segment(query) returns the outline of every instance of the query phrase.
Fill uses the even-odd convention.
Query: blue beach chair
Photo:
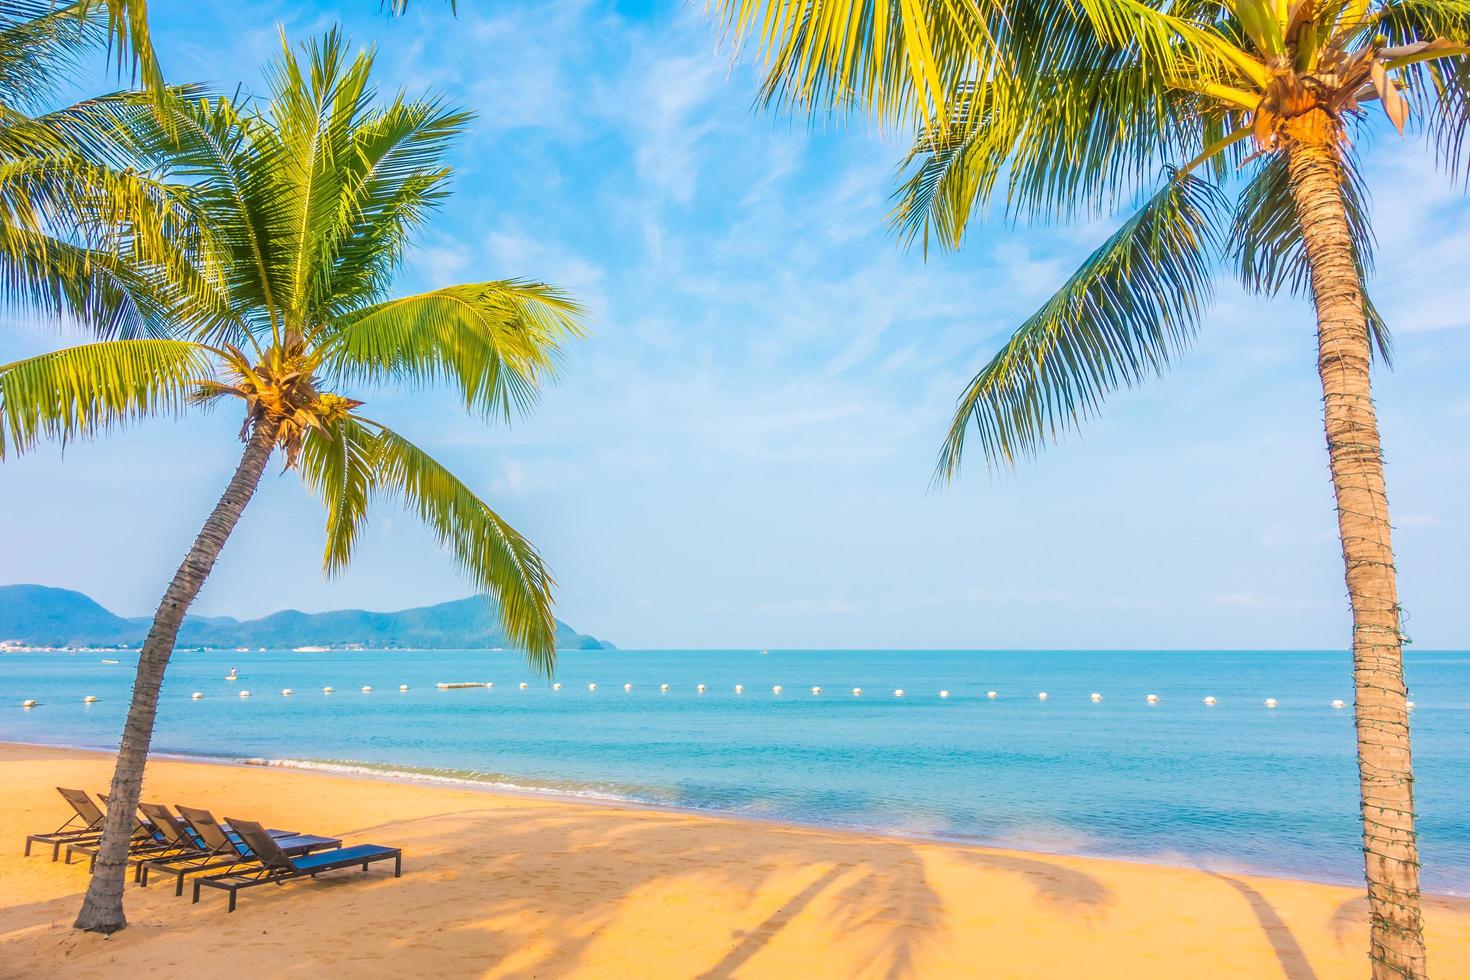
[[[147,861],[139,869],[139,885],[146,887],[152,872],[174,875],[175,880],[175,895],[182,895],[185,877],[192,874],[250,865],[259,862],[254,849],[240,837],[233,825],[218,823],[209,811],[178,805],[176,809],[184,824],[185,833],[200,847],[200,853],[182,855],[181,860]],[[293,833],[285,831],[264,831],[266,839],[277,839],[272,835],[281,835],[277,847],[292,854],[308,854],[318,850],[340,848],[341,840],[336,838]]]
[[[229,822],[260,862],[256,867],[230,871],[220,875],[194,879],[193,902],[199,902],[202,887],[218,888],[229,892],[228,912],[235,911],[238,890],[264,884],[278,884],[301,877],[314,877],[324,872],[359,866],[366,872],[371,863],[394,859],[394,878],[401,877],[401,849],[375,845],[358,845],[293,858],[259,823],[230,818]]]

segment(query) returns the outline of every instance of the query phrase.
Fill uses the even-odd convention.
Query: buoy
[[[326,686],[322,689],[324,694],[329,695],[334,693],[334,688],[330,686]]]
[[[365,685],[361,688],[362,693],[367,694],[372,693],[373,689],[371,686]]]
[[[904,697],[905,693],[903,689],[899,688],[894,690],[894,696],[899,698]]]
[[[88,704],[97,702],[98,698],[96,696],[88,695],[83,698],[83,702]]]
[[[1040,692],[1038,695],[1038,699],[1042,701],[1047,700],[1049,696],[1047,692]]]
[[[1345,707],[1345,702],[1340,699],[1336,699],[1331,702],[1331,707],[1335,709],[1340,709]]]
[[[588,688],[589,692],[595,692],[597,686],[595,682],[588,684]]]
[[[1206,705],[1214,705],[1217,703],[1217,699],[1213,696],[1207,696],[1203,698],[1203,703]]]
[[[1406,708],[1411,711],[1415,709],[1415,701],[1406,701]]]
[[[772,689],[774,695],[779,696],[782,692],[782,685],[774,685]]]
[[[1090,700],[1095,703],[1100,702],[1104,699],[1101,694],[1097,692],[1093,692],[1090,696]]]
[[[624,688],[624,692],[631,692],[634,686],[630,683],[625,683]]]
[[[996,699],[998,696],[998,692],[994,691],[988,691],[986,695],[988,699]]]
[[[401,684],[399,687],[399,692],[406,692],[410,690],[409,685],[405,684]]]
[[[524,690],[528,689],[528,682],[520,682],[518,686],[520,690]]]
[[[735,694],[743,694],[744,690],[744,686],[741,684],[737,684],[734,688]],[[701,684],[700,688],[701,692],[703,690],[703,686]]]
[[[1159,697],[1154,694],[1150,694],[1146,696],[1146,702],[1152,704],[1159,702]]]
[[[281,691],[281,696],[291,696],[293,693],[292,689],[286,688]]]
[[[28,709],[38,706],[39,702],[34,699],[28,699],[22,702],[22,707]]]
[[[705,685],[701,683],[697,685],[697,692],[701,694],[705,693],[706,689]]]
[[[250,692],[247,690],[242,690],[239,692],[239,696],[241,699],[250,697]]]
[[[669,690],[669,684],[665,683],[660,684],[660,693],[667,693]]]
[[[813,686],[811,689],[811,693],[813,696],[817,696],[821,694],[821,686]]]
[[[553,684],[553,691],[559,691],[562,689],[562,685],[559,681]]]
[[[193,692],[191,696],[191,700],[204,700],[204,695],[200,692]]]
[[[853,696],[861,696],[863,690],[859,687],[855,687],[852,691]]]
[[[1264,700],[1264,705],[1268,708],[1276,708],[1278,703],[1276,699],[1272,698],[1268,698]]]
[[[939,697],[943,699],[947,699],[951,693],[947,690],[941,690],[939,693]]]

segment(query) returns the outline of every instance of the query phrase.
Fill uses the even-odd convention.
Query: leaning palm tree
[[[1422,976],[1425,969],[1400,618],[1381,450],[1370,386],[1372,352],[1388,355],[1388,337],[1364,290],[1372,243],[1352,137],[1371,123],[1366,107],[1376,100],[1398,131],[1416,125],[1448,171],[1458,175],[1470,115],[1470,5],[1463,0],[1018,0],[719,0],[717,5],[737,36],[753,34],[766,56],[765,98],[824,112],[858,104],[884,119],[917,126],[892,221],[904,239],[957,248],[974,213],[998,198],[1013,219],[1082,216],[1144,199],[1124,223],[1016,333],[964,390],[939,460],[939,479],[954,478],[971,430],[989,462],[1008,467],[1098,410],[1107,394],[1161,372],[1193,339],[1209,304],[1213,268],[1229,260],[1249,288],[1273,294],[1285,286],[1309,293],[1315,305],[1326,433],[1350,603],[1365,870],[1371,914],[1370,955],[1375,976]]]
[[[59,323],[67,319],[103,336],[139,336],[163,330],[162,283],[179,284],[197,272],[189,258],[196,236],[177,189],[132,166],[118,138],[121,121],[152,110],[153,97],[128,91],[93,98],[62,108],[51,108],[56,94],[81,65],[83,56],[110,41],[109,8],[95,2],[57,4],[44,0],[0,0],[0,305]]]
[[[121,423],[225,402],[239,407],[244,448],[238,467],[170,583],[140,652],[133,697],[121,741],[98,863],[76,925],[107,933],[124,927],[123,872],[163,675],[184,617],[277,450],[320,497],[326,509],[325,570],[330,574],[347,566],[372,497],[397,498],[426,522],[477,588],[491,595],[506,631],[540,671],[550,672],[555,654],[550,575],[535,549],[451,472],[395,431],[361,413],[365,402],[344,392],[357,385],[448,383],[474,414],[504,418],[530,405],[556,364],[561,343],[581,335],[579,307],[544,284],[512,280],[470,283],[397,298],[386,296],[411,234],[442,201],[450,171],[442,156],[470,117],[438,102],[399,98],[379,107],[369,81],[372,53],[352,55],[336,31],[296,54],[288,47],[268,72],[269,97],[260,103],[227,99],[170,102],[168,126],[139,117],[132,132],[140,151],[169,159],[174,175],[189,182],[189,204],[210,227],[225,287],[210,300],[173,304],[180,317],[169,337],[112,340],[72,347],[0,367],[0,457],[28,450],[39,440],[95,436]]]

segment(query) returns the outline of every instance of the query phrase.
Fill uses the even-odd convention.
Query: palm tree
[[[105,337],[146,335],[162,329],[165,317],[160,280],[177,286],[192,276],[188,258],[196,239],[178,190],[132,167],[117,138],[119,125],[129,117],[153,111],[151,96],[125,92],[97,97],[60,109],[48,108],[61,84],[72,74],[84,52],[109,41],[108,9],[94,2],[56,5],[46,0],[0,0],[0,303],[59,322],[68,318]]]
[[[365,403],[342,392],[351,385],[447,383],[457,389],[471,413],[501,419],[529,406],[554,369],[562,342],[581,336],[580,309],[562,293],[543,284],[512,280],[470,283],[392,299],[386,295],[410,237],[443,199],[450,172],[442,156],[470,117],[437,101],[395,99],[381,107],[369,82],[373,54],[352,55],[335,30],[297,54],[288,47],[268,71],[269,99],[169,101],[167,126],[146,115],[133,120],[139,150],[170,160],[173,174],[189,182],[189,204],[209,227],[224,286],[211,300],[181,306],[193,314],[168,337],[118,339],[77,346],[0,366],[0,457],[30,449],[38,439],[94,436],[119,424],[234,400],[242,409],[243,452],[238,467],[168,587],[141,650],[133,696],[119,751],[99,860],[76,926],[106,933],[126,926],[121,900],[126,852],[164,674],[181,622],[249,501],[276,449],[326,505],[325,569],[330,575],[348,565],[370,498],[395,497],[426,522],[477,588],[493,596],[503,626],[535,667],[549,674],[555,654],[550,575],[534,548],[451,472],[393,430],[359,412]]]
[[[1381,449],[1370,385],[1372,351],[1388,355],[1388,335],[1364,291],[1372,241],[1352,136],[1370,123],[1364,107],[1376,100],[1401,134],[1411,118],[1451,174],[1458,174],[1470,115],[1470,10],[1462,0],[1083,0],[1074,3],[1001,0],[720,0],[718,9],[738,40],[752,35],[766,58],[765,99],[825,112],[857,104],[880,118],[918,128],[891,222],[904,240],[958,248],[972,214],[999,197],[1011,218],[1056,218],[1105,211],[1147,195],[1125,222],[1012,337],[963,392],[939,460],[938,479],[953,478],[972,427],[990,464],[1008,467],[1097,411],[1107,394],[1161,372],[1193,339],[1209,304],[1213,269],[1229,260],[1249,288],[1271,294],[1286,286],[1309,293],[1315,305],[1326,434],[1350,602],[1365,870],[1371,914],[1370,956],[1375,977],[1425,975],[1400,617]]]

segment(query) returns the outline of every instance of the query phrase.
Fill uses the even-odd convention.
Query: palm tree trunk
[[[129,842],[135,827],[134,816],[138,804],[162,680],[184,616],[205,581],[262,477],[279,429],[279,421],[267,420],[255,425],[234,476],[194,542],[165,593],[142,648],[134,683],[133,695],[118,754],[96,866],[74,927],[109,934],[127,926],[122,901]]]
[[[1311,272],[1311,283],[1318,321],[1319,372],[1323,391],[1325,426],[1353,624],[1355,709],[1365,865],[1370,911],[1370,956],[1374,978],[1427,976],[1422,930],[1409,724],[1402,658],[1402,638],[1382,452],[1370,387],[1370,347],[1363,296],[1342,199],[1337,127],[1319,109],[1288,121],[1284,127],[1292,189]]]

